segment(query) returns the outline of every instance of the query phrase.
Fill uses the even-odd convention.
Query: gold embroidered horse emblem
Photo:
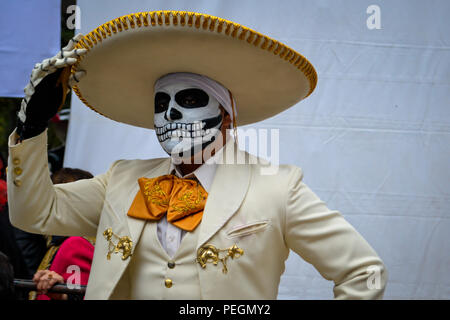
[[[199,263],[202,268],[206,268],[206,263],[211,263],[216,266],[220,260],[223,266],[222,271],[225,275],[228,271],[228,269],[226,264],[229,257],[233,258],[238,258],[244,254],[244,251],[237,246],[236,244],[226,249],[219,249],[214,246],[209,244],[199,248],[197,252],[197,257],[196,261]],[[227,252],[226,256],[220,257],[220,252]]]
[[[110,260],[111,256],[111,253],[116,253],[122,252],[122,260],[126,260],[128,258],[132,255],[132,249],[133,243],[130,237],[126,236],[120,237],[113,233],[112,229],[108,227],[103,233],[103,235],[108,242],[108,247],[107,260]],[[118,243],[116,244],[111,240],[113,236],[118,239]]]

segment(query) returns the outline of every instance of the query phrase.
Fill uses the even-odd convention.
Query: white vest
[[[179,248],[172,259],[162,246],[157,236],[157,222],[147,222],[128,266],[110,299],[168,299],[172,300],[181,299],[201,299],[198,272],[196,264],[196,246],[198,239],[199,226],[192,232],[188,232],[183,238]],[[180,275],[182,275],[183,281],[181,281]]]

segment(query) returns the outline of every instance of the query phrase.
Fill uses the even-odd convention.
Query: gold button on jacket
[[[172,280],[170,279],[166,279],[165,281],[165,285],[167,288],[171,288],[173,283],[172,284]]]
[[[22,168],[18,167],[15,167],[14,170],[15,175],[21,175],[23,171]]]

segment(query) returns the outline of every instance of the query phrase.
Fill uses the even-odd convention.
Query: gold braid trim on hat
[[[126,15],[112,20],[101,25],[79,40],[74,49],[86,48],[88,51],[104,39],[124,30],[152,26],[152,27],[166,25],[201,28],[213,32],[221,33],[246,42],[274,54],[287,61],[302,72],[308,78],[310,86],[310,90],[304,98],[308,97],[314,90],[317,82],[317,74],[313,66],[304,56],[280,42],[234,22],[217,17],[205,14],[183,11],[155,11],[151,12],[142,12]],[[101,115],[107,116],[99,112],[84,99],[77,85],[74,85],[73,90],[82,102],[90,108]],[[80,62],[84,57],[83,55],[72,67],[72,72],[74,74]]]

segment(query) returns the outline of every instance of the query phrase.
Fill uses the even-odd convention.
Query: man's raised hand
[[[43,132],[48,125],[48,121],[57,113],[71,87],[79,82],[86,73],[85,71],[78,71],[70,75],[70,67],[77,62],[78,57],[83,56],[88,51],[85,49],[75,49],[76,44],[84,36],[78,33],[61,51],[52,58],[46,59],[36,65],[32,71],[29,83],[24,89],[25,95],[18,113],[18,123],[17,132],[20,140],[31,138]]]

